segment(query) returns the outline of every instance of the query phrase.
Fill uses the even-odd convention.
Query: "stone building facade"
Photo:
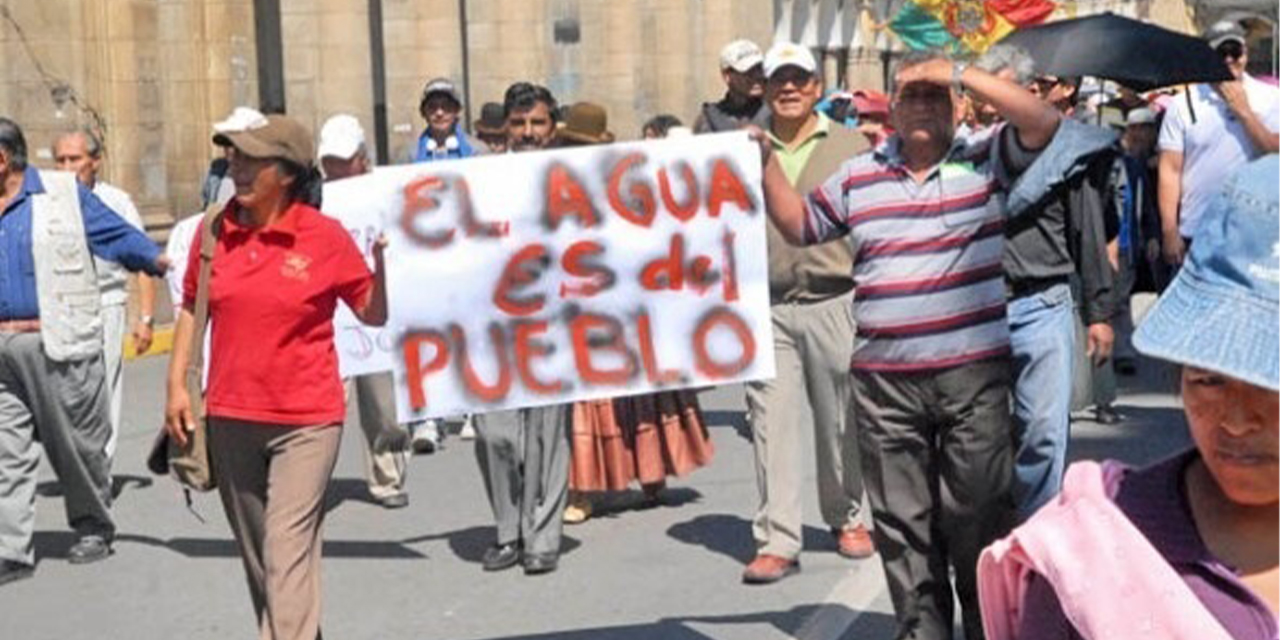
[[[406,156],[423,124],[417,112],[422,85],[431,77],[446,76],[468,89],[473,115],[484,101],[499,101],[507,84],[524,78],[547,84],[562,101],[592,100],[608,107],[611,127],[621,139],[636,137],[644,119],[665,111],[691,119],[699,102],[716,98],[723,89],[716,64],[720,47],[736,36],[769,43],[774,18],[768,0],[468,0],[0,0],[0,113],[18,121],[26,131],[35,165],[51,165],[50,143],[59,131],[84,124],[101,130],[106,148],[105,179],[132,193],[155,236],[162,239],[172,220],[191,214],[199,206],[201,181],[215,150],[209,143],[210,125],[238,105],[260,106],[282,100],[285,111],[317,130],[327,116],[341,112],[356,114],[374,141],[376,114],[385,109],[386,154],[393,162]],[[371,17],[380,11],[386,101],[375,101]],[[264,41],[257,29],[279,33],[268,55],[259,56]],[[264,96],[263,72],[277,76],[273,97]],[[464,63],[461,13],[465,6],[467,48]],[[263,20],[263,9],[275,13],[275,20]]]
[[[252,0],[8,0],[0,4],[0,113],[23,125],[34,164],[48,167],[52,161],[50,145],[59,132],[75,126],[89,126],[101,131],[106,154],[105,179],[131,192],[150,227],[164,230],[173,219],[198,207],[200,182],[213,150],[209,148],[209,124],[235,105],[256,103]]]

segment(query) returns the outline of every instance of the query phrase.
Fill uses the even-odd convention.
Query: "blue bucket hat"
[[[1280,391],[1280,213],[1277,179],[1280,162],[1275,154],[1253,161],[1236,173],[1209,205],[1196,232],[1188,260],[1134,335],[1134,347],[1147,355],[1219,373],[1274,391]]]

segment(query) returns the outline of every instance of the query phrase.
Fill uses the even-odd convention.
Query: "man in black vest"
[[[703,104],[694,124],[694,133],[733,131],[752,123],[767,130],[769,110],[763,101],[765,81],[763,67],[764,56],[756,44],[748,40],[737,40],[725,46],[720,55],[720,64],[722,76],[727,86],[727,92],[719,102]]]

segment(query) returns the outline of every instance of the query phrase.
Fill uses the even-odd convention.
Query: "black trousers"
[[[883,563],[899,627],[896,638],[949,640],[953,634],[954,604],[948,568],[954,568],[956,594],[961,605],[966,640],[983,639],[975,576],[979,552],[988,544],[1009,531],[1013,523],[1011,421],[1009,407],[1010,363],[1003,357],[931,372],[858,372],[853,373],[855,410],[865,485],[872,510],[875,541]]]

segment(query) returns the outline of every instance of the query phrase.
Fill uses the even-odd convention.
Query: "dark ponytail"
[[[290,200],[294,202],[300,202],[317,209],[322,207],[323,178],[319,168],[313,165],[305,167],[291,161],[283,159],[277,159],[277,166],[280,172],[293,178],[289,193]]]

